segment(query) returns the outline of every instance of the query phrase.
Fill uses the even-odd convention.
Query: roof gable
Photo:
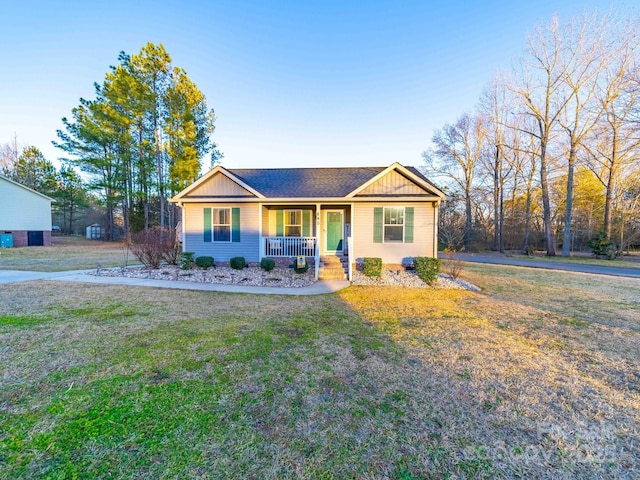
[[[10,185],[17,187],[37,196],[41,197],[51,202],[55,201],[54,199],[46,195],[36,191],[17,182],[5,176],[0,174],[0,180],[4,180]]]
[[[227,176],[219,172],[217,172],[206,181],[200,184],[191,191],[185,196],[190,198],[197,197],[255,197],[256,195],[252,193],[242,186],[231,179]]]
[[[396,171],[392,170],[376,180],[365,188],[359,191],[356,196],[360,197],[365,196],[419,196],[432,195],[431,192],[427,192],[423,187],[419,186],[414,182]]]

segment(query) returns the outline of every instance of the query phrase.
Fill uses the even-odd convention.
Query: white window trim
[[[232,209],[229,207],[212,207],[212,233],[211,231],[212,238],[212,243],[232,243]],[[215,240],[215,232],[216,226],[228,226],[229,230],[229,240]],[[229,223],[221,224],[223,223],[215,223],[216,216],[215,214],[216,210],[227,210],[228,212],[227,218]]]
[[[406,207],[393,206],[383,207],[382,230],[382,239],[383,243],[396,244],[404,244],[405,242],[406,213]],[[389,224],[385,223],[387,209],[402,209],[402,224]],[[385,234],[387,226],[391,226],[395,227],[402,226],[402,240],[386,240],[386,236]]]
[[[295,236],[295,238],[299,238],[303,237],[303,213],[302,209],[285,209],[284,211],[283,226],[283,230],[284,236],[292,236],[287,234],[287,227],[292,227],[290,226],[298,227],[300,232],[300,236]],[[289,223],[289,212],[295,212],[299,214],[299,218],[300,224],[293,224]]]

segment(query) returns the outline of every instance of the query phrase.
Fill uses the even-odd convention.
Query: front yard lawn
[[[640,471],[640,372],[639,280],[576,274],[480,265],[469,266],[465,278],[485,288],[483,292],[397,288],[352,287],[337,294],[300,298],[162,290],[99,285],[46,282],[4,285],[0,291],[0,432],[0,478],[198,478],[313,479],[560,478],[637,478]]]

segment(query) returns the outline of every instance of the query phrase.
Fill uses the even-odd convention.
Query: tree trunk
[[[546,158],[546,140],[542,139],[541,142],[541,149],[540,158],[541,162],[540,169],[541,189],[543,208],[543,220],[545,233],[546,253],[547,256],[556,256],[555,241],[552,226],[551,217],[550,196],[549,192],[548,177]]]
[[[493,211],[494,236],[492,250],[496,251],[500,249],[500,230],[499,219],[500,217],[499,212],[500,190],[499,168],[500,150],[500,146],[496,145],[495,161],[493,167],[493,190],[494,212]]]
[[[571,249],[572,215],[573,203],[574,170],[575,168],[575,158],[576,154],[573,140],[572,140],[569,154],[568,165],[567,181],[566,202],[564,220],[564,230],[562,252],[562,257],[569,257]]]
[[[472,232],[473,228],[472,219],[472,211],[471,194],[468,188],[465,194],[465,217],[466,215],[465,224],[465,240],[464,238],[465,249],[467,252],[471,251],[472,243]]]

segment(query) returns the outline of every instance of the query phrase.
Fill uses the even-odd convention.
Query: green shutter
[[[302,213],[302,224],[303,222],[302,231],[302,236],[305,237],[310,237],[311,235],[311,211],[305,209]]]
[[[276,236],[283,236],[284,234],[283,210],[276,210]]]
[[[404,234],[404,243],[413,243],[414,219],[414,207],[405,207],[405,215],[404,219],[405,223]]]
[[[373,243],[382,243],[383,235],[383,208],[377,206],[374,210],[374,222]]]
[[[204,208],[204,242],[212,242],[212,219],[211,208]]]
[[[240,242],[240,208],[232,208],[232,214],[231,225],[232,233],[231,238],[232,236],[232,242]]]

